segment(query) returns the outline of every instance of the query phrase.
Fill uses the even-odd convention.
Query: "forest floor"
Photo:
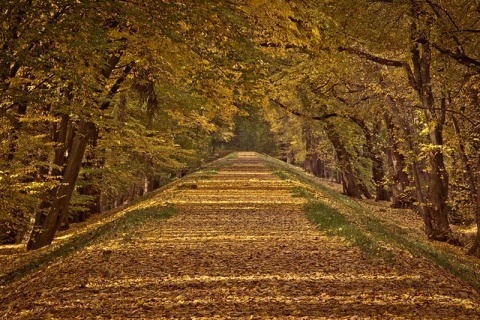
[[[0,288],[0,319],[71,319],[75,318],[142,319],[156,318],[173,319],[326,319],[480,319],[480,294],[453,275],[432,262],[405,249],[391,248],[389,259],[367,254],[341,237],[322,232],[307,219],[302,207],[307,200],[290,192],[303,184],[297,180],[281,178],[256,153],[239,153],[237,157],[228,158],[215,168],[194,173],[176,183],[169,189],[157,194],[129,209],[151,217],[141,222],[126,222],[126,228],[111,226],[95,241],[52,263]],[[11,256],[0,256],[0,264],[17,261]],[[177,211],[172,216],[170,207]]]

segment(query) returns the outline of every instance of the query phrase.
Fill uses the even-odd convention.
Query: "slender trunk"
[[[20,133],[22,127],[22,123],[21,119],[25,116],[27,109],[26,105],[19,103],[15,111],[15,116],[12,116],[12,122],[11,127],[8,134],[8,148],[6,153],[4,156],[7,161],[13,161],[17,148],[17,143]]]
[[[292,151],[288,150],[287,152],[286,159],[287,164],[292,164],[293,166],[294,162],[294,159]]]
[[[325,171],[325,164],[323,160],[317,159],[317,164],[316,164],[318,175],[318,177],[323,178],[327,177],[326,176]]]
[[[424,194],[422,189],[422,185],[420,175],[420,171],[418,167],[418,161],[413,161],[411,165],[412,174],[414,179],[415,191],[418,204],[417,209],[420,215],[423,219],[427,234],[430,232],[431,226],[430,222],[425,213],[425,208],[426,204]],[[408,142],[410,150],[413,151],[415,150],[413,143],[410,139]]]
[[[468,254],[480,258],[480,186],[480,142],[478,139],[473,141],[472,147],[476,156],[476,161],[475,165],[476,173],[474,177],[476,182],[476,214],[475,212],[476,219],[477,231],[474,243],[470,249],[469,248]],[[480,110],[479,92],[478,89],[473,89],[472,87],[470,94],[471,94],[472,104],[476,110]],[[478,126],[474,133],[475,137],[480,137],[480,130]]]
[[[55,190],[54,196],[52,200],[46,199],[49,203],[44,203],[41,207],[47,209],[45,213],[42,212],[41,216],[36,220],[35,225],[27,245],[28,250],[38,249],[51,243],[57,230],[58,230],[67,216],[70,200],[74,190],[76,181],[81,167],[82,161],[90,136],[95,128],[95,125],[91,122],[80,120],[75,136],[73,140],[72,146],[64,172],[62,182]]]
[[[310,123],[306,122],[303,127],[303,132],[305,141],[306,155],[304,163],[304,169],[306,172],[314,175],[317,176],[316,167],[317,169],[316,164],[317,156],[315,150],[314,152],[315,146],[315,145],[312,131]]]

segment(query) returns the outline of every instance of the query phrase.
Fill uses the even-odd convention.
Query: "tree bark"
[[[67,164],[64,171],[63,178],[60,185],[54,189],[54,196],[52,200],[46,198],[40,207],[47,209],[45,213],[41,212],[37,218],[34,227],[27,245],[27,250],[37,249],[50,244],[53,240],[55,234],[58,230],[67,216],[71,197],[72,196],[81,166],[83,157],[91,135],[94,131],[95,125],[91,122],[84,120],[79,120],[78,127],[72,145],[71,152],[68,157]]]
[[[369,129],[365,122],[361,119],[350,117],[350,119],[354,122],[361,128],[363,132],[365,137],[364,156],[372,161],[372,176],[374,184],[376,188],[376,193],[375,200],[378,201],[384,200],[386,201],[390,201],[390,194],[384,185],[385,172],[384,167],[383,159],[381,153],[377,150],[376,146],[376,142],[374,140],[378,133],[378,124],[375,124],[374,130]],[[373,199],[373,197],[365,184],[360,184],[359,186],[362,191],[364,195],[367,199]]]
[[[392,181],[391,192],[392,190],[392,208],[410,208],[412,205],[412,199],[406,195],[406,190],[410,183],[408,175],[406,172],[405,156],[399,151],[400,147],[396,137],[396,127],[390,114],[387,111],[384,115],[384,120],[387,130],[387,151],[386,151],[390,169],[390,174]]]
[[[424,111],[425,120],[428,126],[429,134],[429,153],[430,171],[428,177],[428,184],[427,201],[424,208],[424,219],[427,237],[432,240],[443,241],[448,241],[452,240],[452,234],[448,219],[448,210],[446,201],[448,197],[448,174],[444,165],[443,146],[443,128],[445,121],[445,100],[442,98],[440,112],[435,109],[435,100],[432,87],[431,68],[432,53],[429,41],[430,35],[430,19],[422,14],[423,10],[421,2],[416,1],[412,1],[411,15],[412,13],[411,32],[410,36],[413,44],[411,51],[412,55],[413,75],[412,79],[414,87],[418,94]]]
[[[477,188],[476,203],[477,210],[476,211],[476,219],[477,231],[476,236],[474,242],[472,246],[469,250],[467,254],[470,255],[480,258],[480,209],[479,211],[480,205],[480,188]],[[477,180],[477,187],[480,183],[480,177],[478,177]],[[480,168],[480,158],[478,161],[478,165]]]
[[[427,195],[427,200],[424,206],[426,234],[430,240],[447,241],[452,240],[452,234],[448,220],[448,212],[446,204],[448,193],[448,175],[445,169],[442,147],[443,147],[442,132],[445,119],[445,109],[442,105],[439,114],[436,109],[431,72],[432,57],[430,37],[432,19],[425,7],[425,3],[417,0],[410,0],[410,19],[411,63],[382,58],[354,48],[339,48],[339,52],[347,52],[383,65],[403,68],[406,73],[409,85],[417,92],[425,117],[429,132],[430,147],[429,158],[431,168],[428,179],[429,189]],[[413,65],[413,69],[409,65]]]
[[[470,249],[469,248],[468,254],[480,258],[480,186],[480,141],[475,139],[472,146],[475,151],[476,158],[476,185],[477,189],[476,198],[476,218],[477,230],[476,237],[474,243]],[[472,104],[476,110],[480,110],[479,92],[478,89],[472,88],[470,94],[471,94]],[[480,128],[477,127],[474,133],[477,137],[480,137]]]
[[[318,158],[318,156],[315,150],[316,146],[315,140],[311,129],[311,125],[308,121],[304,123],[303,130],[304,137],[305,141],[306,155],[304,163],[304,170],[309,173],[315,175],[313,176],[318,176],[317,167],[316,163]]]
[[[87,206],[87,211],[83,212],[81,216],[80,215],[76,222],[81,222],[92,215],[101,212],[101,191],[97,184],[102,178],[101,168],[105,162],[104,155],[102,151],[97,150],[99,134],[98,128],[95,128],[91,135],[89,143],[92,151],[87,153],[86,158],[84,162],[83,167],[91,171],[83,174],[82,173],[83,186],[78,188],[77,192],[81,195],[89,196],[91,199]]]
[[[353,168],[351,161],[351,156],[341,141],[340,137],[335,130],[334,125],[329,122],[330,121],[325,121],[323,124],[325,131],[335,150],[338,159],[341,172],[341,180],[343,189],[343,193],[348,196],[355,198],[361,198],[361,193],[355,179]]]

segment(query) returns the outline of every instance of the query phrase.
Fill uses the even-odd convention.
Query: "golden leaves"
[[[198,188],[182,188],[180,182],[167,191],[171,202],[181,211],[169,220],[149,222],[83,250],[43,271],[0,292],[0,309],[7,317],[62,318],[80,317],[147,318],[270,318],[442,318],[473,319],[480,314],[478,307],[479,295],[426,262],[406,255],[393,264],[365,259],[357,248],[347,245],[338,238],[324,236],[308,223],[299,208],[303,199],[291,197],[289,190],[298,183],[280,179],[272,173],[254,153],[240,153],[238,159],[229,159],[219,163],[216,171],[204,171],[191,175],[184,183],[194,183]],[[153,198],[136,206],[156,207],[165,195],[159,194]]]

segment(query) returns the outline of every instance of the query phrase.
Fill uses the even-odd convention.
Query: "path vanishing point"
[[[171,186],[169,202],[178,212],[169,219],[146,223],[127,233],[121,233],[97,242],[0,290],[0,318],[6,319],[283,319],[480,319],[479,296],[464,289],[460,281],[427,261],[422,262],[422,267],[402,259],[389,263],[367,257],[357,248],[338,238],[324,235],[306,219],[301,209],[305,199],[292,196],[291,190],[298,183],[277,177],[257,153],[244,152],[228,159],[214,170],[195,173]],[[161,203],[162,192],[156,196]]]

